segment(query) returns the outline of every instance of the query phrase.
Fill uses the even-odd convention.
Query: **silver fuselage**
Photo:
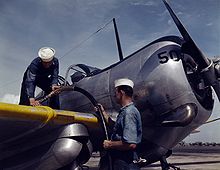
[[[172,149],[175,145],[186,137],[195,129],[200,126],[210,117],[213,106],[213,102],[209,108],[210,109],[205,109],[198,101],[191,87],[186,75],[181,57],[183,56],[180,45],[181,39],[175,42],[165,38],[164,40],[153,43],[145,47],[124,59],[124,60],[105,69],[100,74],[85,78],[75,85],[86,90],[93,95],[95,99],[105,107],[108,112],[114,119],[117,114],[117,110],[121,107],[115,102],[114,93],[114,80],[120,78],[127,77],[135,82],[134,93],[134,102],[140,111],[141,113],[143,124],[143,139],[156,146],[168,149]],[[187,104],[192,104],[195,112],[192,121],[183,126],[171,126],[165,127],[161,125],[159,120],[166,114],[169,116],[169,112],[175,111],[179,107]],[[62,109],[86,112],[95,112],[91,103],[85,96],[77,92],[64,92],[61,96],[61,105]],[[101,143],[104,137],[102,128],[99,135],[90,128],[90,136],[92,141]],[[150,151],[144,148],[147,155]],[[95,149],[100,149],[102,145],[100,145]],[[175,113],[171,113],[175,116]]]

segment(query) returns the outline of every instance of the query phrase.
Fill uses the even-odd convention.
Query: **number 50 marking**
[[[168,59],[172,59],[174,61],[179,61],[181,58],[177,51],[172,50],[168,52],[166,51],[159,53],[158,54],[159,62],[162,64],[166,63],[170,60]]]

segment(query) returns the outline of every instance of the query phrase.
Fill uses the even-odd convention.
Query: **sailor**
[[[24,74],[22,84],[20,96],[20,100],[19,104],[22,105],[27,105],[36,106],[41,105],[35,98],[34,93],[35,95],[35,90],[36,86],[42,89],[45,93],[45,94],[49,94],[52,91],[59,91],[60,86],[58,86],[58,80],[59,64],[58,60],[55,56],[55,51],[53,48],[49,47],[43,47],[39,49],[38,53],[38,57],[34,59],[31,63],[27,68]],[[49,106],[54,109],[59,109],[59,97],[60,96],[56,95],[52,97],[51,97],[49,101]]]
[[[136,170],[140,169],[137,164],[133,161],[138,159],[136,151],[137,145],[141,142],[142,134],[142,127],[141,116],[138,110],[134,105],[132,101],[133,89],[134,84],[132,80],[125,78],[115,80],[115,94],[116,102],[121,105],[121,108],[118,115],[113,127],[113,132],[111,136],[111,140],[105,140],[103,143],[103,147],[110,152],[112,159],[112,166],[114,170],[120,170],[118,169],[129,170]],[[102,111],[105,119],[109,126],[113,121],[105,111],[103,107],[101,106]],[[100,165],[102,164],[100,161]]]

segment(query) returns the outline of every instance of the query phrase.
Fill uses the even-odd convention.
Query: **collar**
[[[120,112],[124,110],[126,109],[124,108],[130,107],[128,106],[133,105],[133,102],[130,103],[120,108]]]

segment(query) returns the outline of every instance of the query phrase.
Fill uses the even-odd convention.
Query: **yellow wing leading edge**
[[[81,123],[88,124],[92,124],[97,125],[98,121],[97,117],[92,114],[88,113],[83,113],[70,111],[58,110],[54,110],[49,107],[45,106],[36,106],[38,107],[27,106],[12,104],[4,103],[0,103],[0,119],[16,119],[23,120],[38,121],[44,124],[50,123],[59,124]]]

